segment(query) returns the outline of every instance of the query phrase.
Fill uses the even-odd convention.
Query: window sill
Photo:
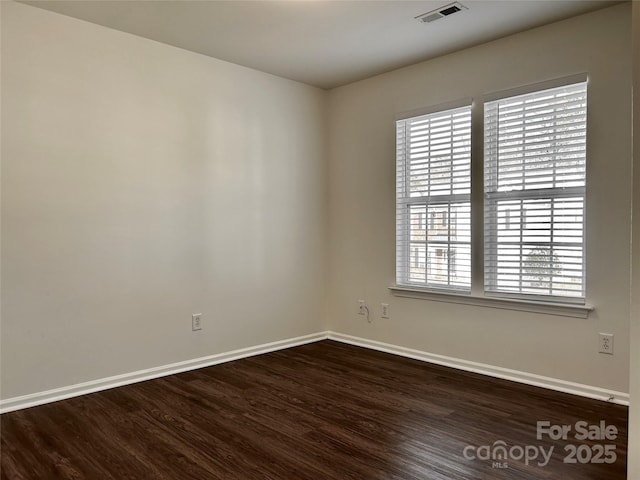
[[[492,297],[484,297],[472,296],[468,294],[460,294],[439,292],[401,286],[390,286],[389,289],[393,295],[400,297],[413,298],[452,303],[519,311],[579,318],[588,318],[589,313],[595,309],[592,305],[567,304],[548,302],[542,302]]]

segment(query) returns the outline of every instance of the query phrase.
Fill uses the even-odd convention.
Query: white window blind
[[[397,121],[396,222],[396,283],[399,285],[461,291],[469,291],[471,283],[470,194],[471,136],[471,106],[463,107]]]
[[[584,301],[585,289],[584,250],[584,235],[587,85],[584,82],[485,103],[485,134],[484,175],[485,207],[484,230],[485,242],[484,270],[486,292],[506,295],[533,296],[540,299]]]

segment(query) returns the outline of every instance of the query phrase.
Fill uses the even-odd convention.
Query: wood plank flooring
[[[1,415],[1,480],[73,479],[102,480],[264,479],[283,480],[373,480],[378,479],[427,480],[511,479],[614,480],[626,478],[627,408],[450,369],[330,341],[325,341]],[[619,429],[616,440],[577,441],[570,432],[568,440],[535,439],[537,420],[574,426],[579,420],[598,425],[602,421]],[[524,458],[507,458],[498,465],[491,460],[464,458],[483,455],[481,447],[503,441],[514,457],[519,457],[518,447],[555,447],[548,465],[538,466],[541,456],[527,465]],[[575,444],[582,460],[598,450],[597,444],[614,444],[616,459],[614,463],[564,463],[566,445]]]

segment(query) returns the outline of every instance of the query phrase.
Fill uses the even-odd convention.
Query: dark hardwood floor
[[[1,415],[1,480],[71,479],[114,480],[136,479],[199,480],[213,479],[360,480],[389,479],[515,479],[610,480],[626,478],[627,408],[450,369],[329,341],[325,341]],[[601,421],[618,429],[616,440],[576,440],[575,423],[580,421],[599,426]],[[548,421],[553,425],[572,425],[567,440],[536,439],[536,421]],[[509,457],[501,461],[484,460],[487,448],[499,445],[494,442],[505,442]],[[563,463],[572,448],[575,444],[577,463]],[[550,461],[544,467],[540,447],[546,452],[553,447]],[[532,458],[535,448],[538,458],[528,462],[518,456],[526,450]],[[611,461],[613,451],[617,459],[612,463],[580,463],[588,460]]]

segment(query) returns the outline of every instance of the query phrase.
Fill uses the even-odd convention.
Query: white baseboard
[[[82,383],[27,395],[0,400],[0,413],[5,413],[74,397],[117,387],[188,371],[253,356],[323,340],[328,337],[328,332],[323,332],[260,345],[171,364],[137,371]]]
[[[629,406],[629,394],[538,375],[421,351],[331,331],[327,331],[246,348],[124,374],[17,397],[0,400],[0,414],[66,399],[130,384],[219,364],[327,339],[371,349],[448,367],[557,391]]]
[[[439,365],[498,378],[566,393],[628,406],[629,402],[629,394],[553,378],[460,359],[421,351],[340,333],[328,331],[328,339],[401,356]]]

